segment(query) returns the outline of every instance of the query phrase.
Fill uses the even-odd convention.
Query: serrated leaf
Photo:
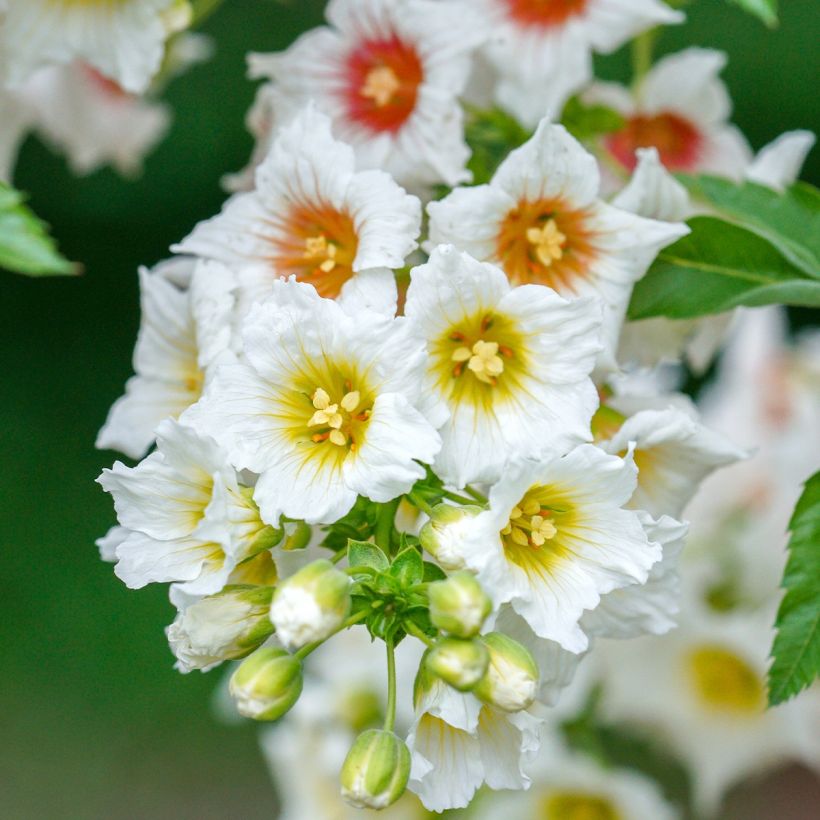
[[[728,0],[728,2],[741,8],[750,14],[758,18],[770,28],[778,25],[778,5],[777,0]]]
[[[694,197],[709,204],[720,211],[720,215],[740,224],[771,242],[787,260],[799,267],[810,277],[820,277],[820,190],[806,183],[798,182],[782,192],[751,182],[738,185],[726,179],[708,176],[690,176],[680,175],[680,179]]]
[[[389,562],[387,557],[383,551],[373,543],[353,540],[348,540],[348,561],[351,568],[360,567],[360,566],[372,568],[378,572],[383,572],[389,569]]]
[[[773,662],[769,670],[769,705],[775,705],[792,697],[810,685],[820,674],[820,471],[807,481],[789,524],[791,535],[788,547],[789,554],[782,583],[786,591],[778,612],[775,625],[777,632],[771,652]]]
[[[571,97],[564,107],[560,121],[575,138],[582,141],[588,140],[601,135],[614,132],[623,128],[625,121],[623,115],[611,108],[598,104],[585,104],[579,96]]]
[[[403,588],[407,588],[421,582],[424,574],[423,562],[420,552],[414,547],[410,546],[400,552],[393,561],[389,571],[391,576],[397,580]]]
[[[753,307],[777,303],[815,307],[820,306],[820,279],[813,278],[787,260],[770,241],[746,228],[714,217],[696,217],[688,222],[692,232],[661,252],[645,277],[635,285],[628,313],[630,319],[640,319],[658,316],[681,319],[723,312],[742,305]]]
[[[55,275],[76,275],[80,269],[58,253],[54,239],[48,234],[46,225],[24,204],[23,194],[0,181],[0,267],[19,273],[32,276]]]

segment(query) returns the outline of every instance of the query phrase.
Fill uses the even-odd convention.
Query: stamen
[[[361,399],[359,391],[351,391],[344,395],[340,403],[341,407],[347,412],[352,413],[357,409]]]
[[[317,388],[313,395],[312,400],[313,406],[318,410],[324,410],[330,405],[330,397],[328,393],[321,388]]]
[[[363,85],[360,91],[361,96],[372,100],[378,108],[382,108],[389,104],[401,86],[401,82],[393,69],[385,65],[372,68],[367,74]]]
[[[560,260],[564,254],[563,248],[567,238],[559,229],[554,219],[550,218],[541,228],[531,227],[526,232],[527,241],[534,247],[535,254],[539,262],[545,267],[549,267],[556,261]]]
[[[496,378],[504,371],[504,362],[498,355],[499,347],[498,343],[480,340],[473,345],[472,354],[467,365],[470,371],[481,381],[492,385],[496,384]],[[456,352],[459,352],[467,348],[459,348]]]
[[[333,243],[328,243],[324,234],[320,234],[314,237],[308,237],[305,241],[305,251],[303,255],[304,259],[322,259],[318,267],[323,273],[328,273],[334,269],[336,265],[337,246]]]
[[[329,439],[332,444],[339,446],[343,446],[347,444],[347,439],[345,435],[339,429],[333,429],[329,434]]]

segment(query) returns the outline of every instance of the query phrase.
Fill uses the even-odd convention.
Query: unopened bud
[[[350,580],[348,576],[336,569],[330,561],[322,559],[307,565],[278,585],[274,595],[270,615],[278,637],[284,645],[290,648],[299,648],[307,644],[325,639],[342,625],[349,612],[351,604],[350,591]]]
[[[483,644],[477,640],[454,638],[443,638],[431,649],[426,658],[426,663],[431,672],[458,691],[468,691],[475,687],[488,671],[489,653]]]
[[[432,623],[437,627],[453,635],[463,638],[468,638],[478,634],[492,607],[490,600],[475,577],[469,571],[459,571],[445,580],[432,583],[429,588],[429,612]]]
[[[273,588],[260,586],[230,586],[217,594],[206,597],[192,604],[179,614],[166,631],[171,648],[177,659],[177,669],[186,673],[196,669],[206,671],[224,661],[245,657],[264,642],[274,630],[268,616]]]
[[[230,680],[229,688],[238,710],[243,716],[259,720],[276,720],[285,714],[299,698],[303,685],[301,660],[279,648],[262,648],[243,661]]]
[[[535,698],[539,677],[538,668],[531,654],[523,645],[501,633],[494,632],[483,636],[482,640],[489,653],[489,662],[486,674],[473,690],[474,694],[487,703],[507,712],[516,712],[528,708]]]
[[[470,505],[459,507],[443,503],[435,506],[431,512],[430,520],[424,524],[419,534],[419,539],[424,549],[436,558],[439,564],[446,570],[459,570],[465,566],[463,555],[463,542],[465,531],[470,525],[471,520],[482,511],[481,507]]]
[[[349,803],[358,808],[384,809],[400,798],[406,789],[409,777],[411,760],[410,753],[405,743],[391,731],[372,729],[360,734],[351,748],[344,762],[340,775],[342,796]]]

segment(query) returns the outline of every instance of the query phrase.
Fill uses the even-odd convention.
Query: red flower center
[[[560,26],[572,17],[580,15],[586,8],[589,0],[504,0],[509,11],[509,15],[516,21],[524,25],[545,27]]]
[[[282,277],[295,275],[297,280],[312,283],[320,295],[326,298],[337,298],[344,284],[354,275],[352,267],[358,248],[358,238],[352,218],[328,205],[296,205],[282,222],[286,237],[275,242],[269,258],[277,274]]]
[[[422,63],[414,47],[402,41],[395,34],[387,38],[368,41],[360,45],[348,56],[346,68],[347,80],[344,95],[350,118],[374,132],[396,132],[402,127],[415,109],[419,87],[423,80],[424,73]]]
[[[596,255],[593,243],[593,234],[587,227],[588,214],[581,210],[573,210],[560,200],[522,200],[507,215],[500,227],[496,240],[496,258],[514,284],[545,284],[562,293],[574,293],[577,282],[587,276]]]
[[[633,170],[636,164],[635,150],[639,148],[656,147],[662,162],[670,170],[690,170],[698,161],[701,145],[701,136],[698,130],[691,122],[676,114],[667,112],[655,115],[637,115],[631,118],[623,129],[609,136],[605,141],[609,150],[619,162],[629,170]]]

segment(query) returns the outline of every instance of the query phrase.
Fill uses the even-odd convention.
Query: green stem
[[[471,486],[467,485],[464,489],[467,494],[471,496],[475,500],[482,504],[486,504],[488,500],[487,497]]]
[[[476,499],[460,495],[449,491],[443,490],[442,495],[446,498],[460,504],[469,505],[474,505],[476,500]]]
[[[424,643],[429,647],[433,647],[436,643],[418,627],[412,622],[408,621],[403,624],[404,630]]]
[[[433,515],[433,509],[429,503],[416,493],[410,493],[407,497],[413,505],[430,517]]]
[[[316,649],[332,637],[342,631],[364,620],[370,613],[368,610],[364,610],[350,617],[339,627],[330,634],[325,639],[311,643],[304,646],[294,653],[294,657],[303,660]]]
[[[633,40],[631,48],[633,79],[633,85],[637,86],[652,67],[653,53],[654,46],[657,35],[657,29],[650,29],[637,37]]]
[[[387,653],[388,695],[384,730],[392,732],[395,724],[396,710],[396,675],[394,647],[392,641],[386,641]]]
[[[375,542],[387,555],[391,555],[391,537],[393,529],[396,511],[400,502],[400,497],[380,506],[375,532]]]
[[[331,563],[336,564],[340,562],[346,555],[347,553],[345,549],[340,549],[329,559]]]

